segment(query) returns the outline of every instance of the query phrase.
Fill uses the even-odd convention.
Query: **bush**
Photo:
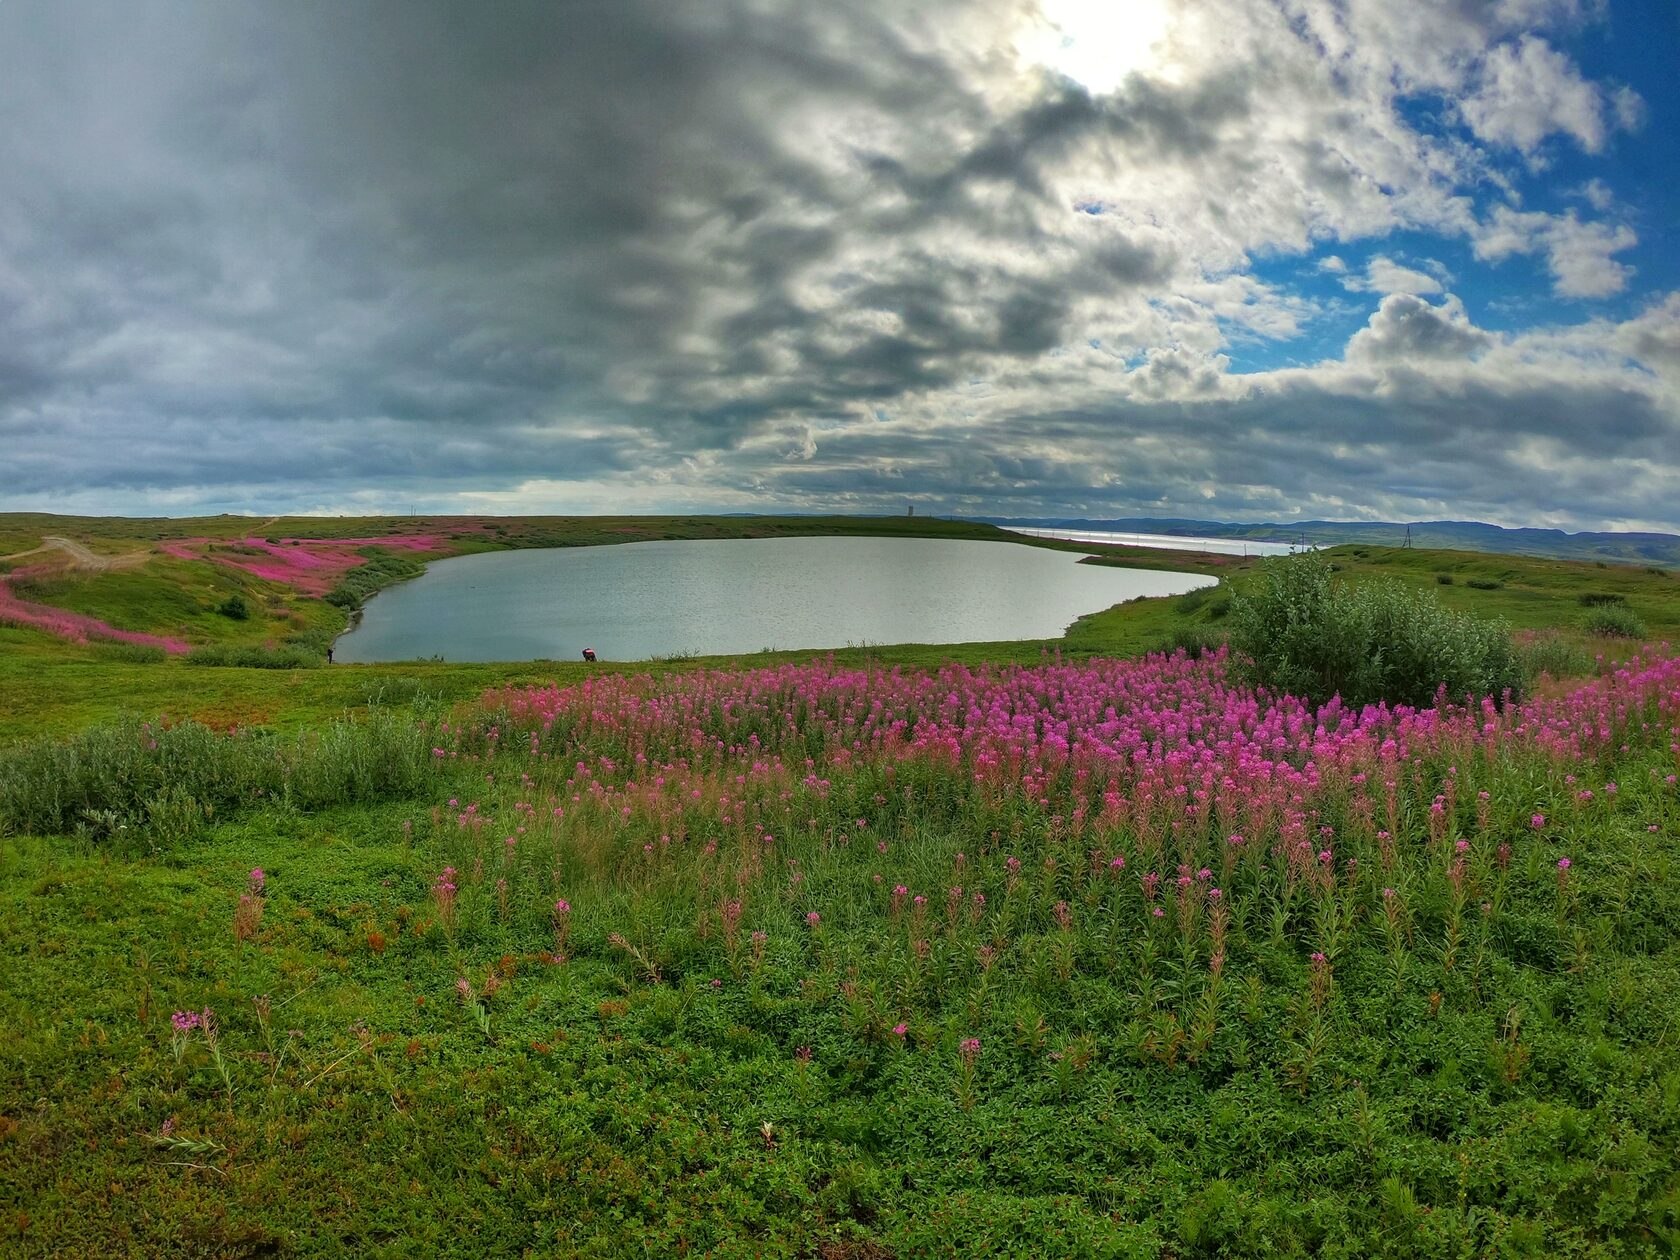
[[[1435,581],[1441,585],[1453,585],[1455,580],[1451,573],[1443,572],[1437,572],[1435,575]]]
[[[1467,579],[1466,584],[1470,588],[1478,590],[1496,590],[1502,588],[1503,583],[1494,579],[1474,577]]]
[[[1643,639],[1646,634],[1646,625],[1634,612],[1623,604],[1600,606],[1586,618],[1585,627],[1588,633],[1601,636],[1636,639]]]
[[[1586,607],[1606,607],[1615,605],[1626,604],[1625,596],[1619,593],[1597,592],[1584,592],[1577,597],[1579,603]]]
[[[216,610],[222,616],[239,621],[246,621],[250,615],[250,611],[242,596],[236,594],[231,596],[220,604]]]
[[[1442,609],[1432,595],[1387,579],[1354,586],[1334,581],[1326,561],[1311,554],[1265,561],[1254,588],[1235,599],[1231,619],[1233,666],[1246,681],[1322,703],[1337,695],[1350,706],[1384,701],[1423,707],[1443,685],[1451,697],[1520,693],[1524,672],[1505,625]]]

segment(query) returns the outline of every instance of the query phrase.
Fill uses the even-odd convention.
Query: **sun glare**
[[[1026,63],[1047,67],[1078,82],[1090,92],[1098,95],[1113,91],[1134,71],[1162,76],[1167,68],[1166,40],[1170,24],[1169,0],[1039,0],[1039,13],[1016,45]]]

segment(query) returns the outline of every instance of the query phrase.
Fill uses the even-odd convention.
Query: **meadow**
[[[1371,549],[1334,553],[1342,582],[1398,570],[1454,608],[1495,602],[1527,634],[1523,694],[1362,706],[1294,698],[1255,684],[1210,634],[1242,619],[1225,588],[1098,613],[1058,643],[842,653],[592,670],[569,664],[253,669],[118,655],[15,627],[3,686],[35,698],[0,757],[0,1027],[0,1251],[22,1255],[561,1255],[1644,1256],[1680,1250],[1679,953],[1680,657],[1589,623],[1600,608],[1629,608],[1649,633],[1677,617],[1662,572]]]

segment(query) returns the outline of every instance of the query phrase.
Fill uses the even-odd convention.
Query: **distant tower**
[[[909,504],[907,507],[907,516],[913,518],[915,510],[913,504]]]
[[[1406,527],[1404,539],[1402,544],[1404,549],[1410,549],[1412,546],[1412,539],[1409,523]]]

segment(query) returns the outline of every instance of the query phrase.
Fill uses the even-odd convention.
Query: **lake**
[[[1049,539],[1245,556],[1280,556],[1293,554],[1311,544],[1259,541],[1236,538],[1220,538],[1078,529],[1069,527],[1049,527],[999,526],[1009,532]]]
[[[440,656],[449,661],[576,659],[587,645],[606,661],[683,654],[740,654],[766,649],[818,649],[862,644],[941,643],[1057,638],[1079,616],[1137,597],[1181,594],[1215,581],[1204,575],[1082,565],[1077,553],[1006,543],[941,539],[812,537],[756,540],[655,541],[605,546],[494,552],[437,561],[418,579],[384,591],[368,602],[359,624],[335,643],[335,657],[342,662],[383,662]]]

